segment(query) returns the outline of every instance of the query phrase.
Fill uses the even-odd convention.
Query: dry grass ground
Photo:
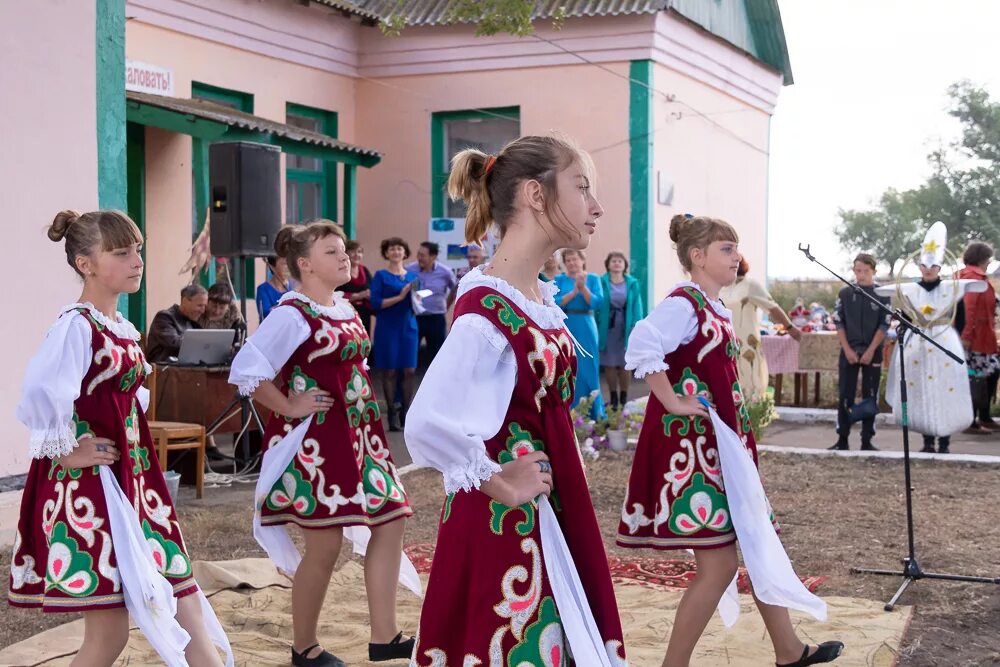
[[[768,494],[783,527],[783,541],[799,573],[830,576],[819,592],[885,601],[900,583],[896,577],[855,576],[849,572],[852,565],[896,568],[906,549],[902,471],[900,462],[771,454],[763,454],[761,468]],[[1000,476],[996,467],[931,461],[914,463],[915,502],[918,552],[925,570],[999,576],[1000,570],[1000,509],[989,500],[1000,495]],[[953,667],[1000,664],[1000,586],[924,581],[912,586],[901,603],[916,605],[915,615],[903,646],[900,665],[907,667]],[[191,557],[208,561],[262,555],[250,534],[251,489],[243,487],[233,490],[211,489],[207,501],[185,501],[178,510]],[[587,467],[591,489],[609,552],[620,555],[632,553],[614,546],[620,506],[631,459],[627,454],[607,453]],[[434,542],[442,495],[438,475],[431,471],[418,471],[405,478],[417,514],[408,524],[407,543]],[[0,645],[8,645],[75,617],[71,614],[47,614],[8,608],[0,632]],[[3,554],[0,564],[5,574],[9,565],[9,554]]]

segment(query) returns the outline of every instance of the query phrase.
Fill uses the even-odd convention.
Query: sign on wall
[[[126,90],[165,96],[174,96],[174,79],[172,70],[137,61],[126,60]]]
[[[440,248],[438,260],[453,269],[467,265],[464,242],[465,218],[431,218],[428,225],[428,240],[439,244]],[[499,241],[491,229],[484,243],[484,250],[487,258],[491,258]]]

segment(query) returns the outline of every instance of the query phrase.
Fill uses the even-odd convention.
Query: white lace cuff
[[[452,468],[444,472],[444,478],[445,494],[451,494],[460,491],[469,491],[480,488],[481,483],[488,480],[496,473],[501,471],[501,466],[486,455],[484,450],[478,458],[464,467]]]
[[[626,364],[625,369],[634,371],[634,377],[638,379],[642,379],[652,374],[668,370],[670,366],[661,360],[653,360],[649,361],[643,361]]]
[[[31,430],[29,450],[30,457],[38,459],[45,458],[56,458],[70,454],[78,445],[74,424],[70,422],[66,424],[38,430]]]
[[[258,388],[261,382],[269,381],[273,378],[259,376],[258,377],[242,378],[237,385],[238,392],[243,397],[250,397]]]

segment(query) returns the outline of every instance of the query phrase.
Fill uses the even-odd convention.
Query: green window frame
[[[330,219],[343,224],[338,215],[338,178],[336,162],[286,153],[286,223],[297,223],[303,220],[293,220],[288,217],[290,211],[303,211],[301,196],[304,188],[292,187],[301,184],[316,184],[319,190],[319,217]],[[338,114],[335,112],[288,102],[286,106],[286,124],[295,125],[292,116],[316,120],[315,131],[338,138]],[[294,206],[287,199],[294,188],[298,193],[299,199]],[[295,165],[304,165],[311,161],[318,164],[318,168],[301,168]]]
[[[431,118],[431,190],[432,194],[431,207],[431,216],[437,218],[446,216],[448,198],[446,187],[450,169],[450,161],[452,156],[447,154],[445,143],[445,125],[448,121],[463,120],[480,120],[502,118],[516,121],[518,125],[514,138],[520,135],[520,108],[516,106],[450,111],[433,112]]]
[[[203,229],[205,216],[209,203],[208,147],[212,142],[196,138],[192,138],[192,162],[194,191],[193,196],[192,242]],[[209,100],[248,113],[253,113],[254,98],[251,94],[199,82],[192,81],[191,98]],[[242,287],[243,293],[236,296],[251,299],[255,297],[254,259],[248,258],[243,263],[244,280]],[[210,262],[210,267],[201,275],[201,281],[206,287],[215,282],[216,278],[215,262]],[[236,289],[240,290],[241,286],[233,284]]]

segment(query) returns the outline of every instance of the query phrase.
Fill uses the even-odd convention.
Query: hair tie
[[[495,163],[498,157],[494,155],[489,155],[486,160],[483,173],[484,177],[489,174]]]

